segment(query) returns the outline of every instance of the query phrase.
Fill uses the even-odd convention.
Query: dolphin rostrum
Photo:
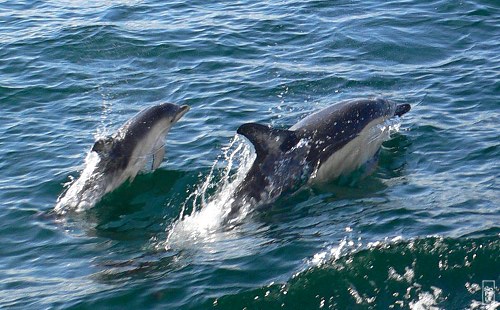
[[[382,99],[361,99],[340,102],[319,111],[301,120],[287,130],[272,128],[264,125],[253,123],[242,124],[236,132],[243,135],[253,144],[256,154],[256,158],[246,176],[236,189],[228,216],[229,220],[238,216],[238,212],[242,207],[260,205],[272,203],[283,193],[297,190],[303,185],[325,182],[349,173],[360,167],[376,155],[382,143],[388,136],[388,127],[383,124],[390,118],[403,115],[411,109],[409,104],[397,104],[391,101]]]
[[[133,180],[139,171],[143,169],[153,156],[152,171],[160,166],[165,153],[164,140],[171,127],[189,110],[189,106],[185,105],[181,106],[169,103],[165,103],[146,108],[129,120],[112,135],[97,140],[94,144],[86,159],[86,165],[79,179],[73,182],[66,192],[60,196],[55,207],[55,211],[62,212],[69,209],[80,211],[93,207],[105,194],[114,190],[127,180]]]

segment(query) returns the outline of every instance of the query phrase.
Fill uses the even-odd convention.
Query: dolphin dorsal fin
[[[113,144],[113,138],[109,136],[103,138],[101,138],[96,141],[93,146],[91,150],[99,154],[107,153],[110,152],[111,149]]]
[[[270,153],[274,153],[280,151],[285,152],[298,143],[298,139],[293,131],[278,129],[255,123],[247,123],[242,125],[238,128],[237,133],[246,137],[254,146],[258,158]]]

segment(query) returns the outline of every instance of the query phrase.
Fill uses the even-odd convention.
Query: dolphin
[[[393,101],[382,99],[357,99],[339,102],[306,117],[288,129],[279,129],[256,123],[245,123],[236,130],[252,143],[257,157],[242,182],[236,187],[228,214],[228,220],[234,219],[242,207],[263,205],[273,203],[283,192],[292,192],[307,184],[315,184],[327,182],[356,170],[375,156],[383,143],[388,137],[388,127],[383,124],[392,117],[401,116],[412,108],[409,104],[397,104]]]
[[[165,103],[146,108],[129,120],[112,135],[99,139],[95,142],[86,158],[86,165],[81,175],[59,198],[55,207],[55,211],[64,212],[69,209],[77,211],[82,211],[92,207],[106,194],[113,191],[127,180],[132,181],[151,159],[152,154],[152,170],[157,169],[163,160],[165,153],[164,139],[171,128],[190,108],[186,105],[181,106],[170,103]]]

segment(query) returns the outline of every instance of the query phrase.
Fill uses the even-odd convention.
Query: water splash
[[[234,200],[233,196],[237,187],[243,180],[247,172],[250,168],[255,158],[255,154],[251,150],[250,146],[237,135],[236,135],[227,147],[222,148],[223,153],[213,164],[209,174],[204,181],[185,201],[181,209],[178,219],[169,227],[166,241],[158,245],[157,248],[169,249],[179,245],[182,247],[189,246],[200,242],[207,243],[213,242],[222,237],[221,232],[221,227],[225,218],[230,211],[231,204]],[[248,206],[243,209],[239,216],[234,222],[238,222],[248,214],[249,210]],[[234,166],[238,167],[236,171],[232,170]],[[217,169],[224,166],[222,170]],[[215,193],[210,195],[215,189]]]
[[[97,169],[101,159],[97,153],[93,152],[89,152],[86,157],[84,167],[80,176],[78,179],[70,178],[72,179],[63,186],[68,189],[60,195],[54,209],[57,213],[64,214],[70,209],[79,212],[89,208],[96,204],[98,200],[103,196],[104,189],[98,181],[103,178],[102,173],[98,172]]]
[[[83,168],[79,178],[69,176],[70,180],[63,185],[64,190],[58,198],[54,210],[60,214],[64,214],[71,210],[78,212],[85,210],[92,207],[101,199],[104,192],[101,182],[96,182],[104,178],[103,174],[97,169],[101,159],[97,153],[89,151],[85,158]],[[102,109],[99,126],[94,134],[94,141],[104,138],[109,135],[109,126],[106,125],[108,118],[111,113],[113,108],[112,100],[112,95],[104,90],[100,85],[98,89],[102,98]]]
[[[402,124],[401,118],[396,116],[397,117],[392,117],[375,126],[370,129],[369,136],[366,143],[370,144],[374,143],[378,145],[383,142],[389,140],[391,135],[400,131],[400,128]]]

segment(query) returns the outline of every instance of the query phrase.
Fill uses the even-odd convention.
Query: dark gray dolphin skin
[[[128,180],[133,180],[139,171],[143,169],[153,155],[152,170],[157,169],[162,162],[165,152],[164,141],[169,130],[190,108],[186,105],[181,106],[171,103],[164,103],[144,109],[128,121],[110,136],[96,140],[88,156],[98,156],[97,160],[91,161],[92,165],[88,163],[79,179],[72,184],[58,201],[54,210],[59,211],[70,209],[80,211],[90,208],[106,194],[112,191]]]
[[[391,101],[383,99],[361,99],[340,102],[319,111],[301,120],[287,130],[274,128],[254,123],[242,124],[236,132],[243,135],[253,144],[256,154],[256,159],[241,184],[236,188],[234,198],[228,217],[230,219],[236,217],[243,206],[253,206],[271,203],[284,192],[290,192],[296,190],[306,183],[316,183],[327,182],[343,174],[347,174],[358,168],[372,158],[378,151],[382,143],[388,136],[388,128],[383,126],[385,121],[395,116],[401,116],[411,109],[409,104],[397,104]]]

